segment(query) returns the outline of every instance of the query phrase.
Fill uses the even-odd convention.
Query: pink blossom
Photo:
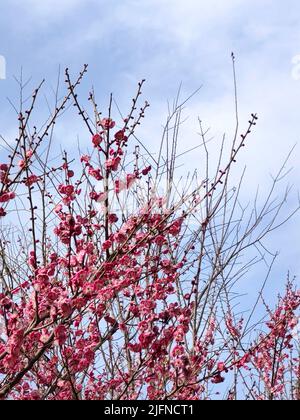
[[[67,339],[67,330],[65,326],[64,325],[60,325],[56,327],[54,331],[55,338],[55,342],[58,346],[62,346],[65,342]]]
[[[113,224],[114,223],[118,222],[119,219],[118,218],[116,214],[111,214],[107,217],[109,218],[109,223]]]
[[[108,118],[103,118],[100,122],[100,124],[103,128],[107,130],[110,129],[114,128],[116,124],[112,119]]]
[[[117,171],[120,163],[121,161],[120,157],[116,157],[114,158],[108,159],[105,163],[105,168],[110,171]]]
[[[65,194],[67,196],[72,196],[74,194],[75,190],[74,186],[72,185],[60,185],[59,187],[59,191],[61,194]]]
[[[8,192],[0,194],[0,203],[5,203],[15,198],[16,196],[14,192]]]
[[[66,318],[70,316],[72,312],[72,304],[70,299],[63,299],[59,304],[60,311],[63,317]]]
[[[219,362],[217,366],[217,368],[219,372],[223,372],[225,369],[225,363],[223,362]]]
[[[116,180],[115,183],[115,190],[116,194],[118,194],[122,192],[122,191],[126,189],[126,183],[120,180]]]
[[[154,243],[159,246],[161,246],[165,244],[166,242],[167,244],[167,242],[166,238],[162,235],[158,235],[154,240]]]
[[[27,151],[26,154],[26,158],[30,159],[33,155],[34,154],[33,149],[32,151],[31,149]]]
[[[89,162],[91,158],[89,155],[82,155],[80,159],[82,163],[89,163]]]
[[[26,178],[24,182],[26,186],[31,186],[39,181],[40,179],[39,177],[33,174],[34,175],[32,175],[27,178]]]
[[[104,178],[103,177],[101,173],[100,169],[94,169],[93,167],[89,167],[88,172],[88,174],[95,178],[96,180],[100,181]]]
[[[126,179],[126,183],[127,189],[131,188],[131,187],[135,182],[137,178],[135,174],[127,174]]]
[[[120,141],[126,142],[127,140],[127,136],[125,135],[125,131],[123,130],[119,130],[121,131],[116,132],[114,136],[117,141],[122,142]]]
[[[7,172],[9,168],[10,167],[6,164],[0,164],[0,171]]]
[[[102,244],[102,249],[105,251],[111,248],[112,246],[112,241],[108,240],[106,241]]]
[[[20,169],[24,169],[26,166],[26,161],[22,159],[18,162],[18,165]]]
[[[103,139],[99,134],[95,134],[92,139],[92,144],[93,142],[94,147],[99,147],[101,143],[103,140]]]

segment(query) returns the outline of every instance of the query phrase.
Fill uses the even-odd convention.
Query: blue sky
[[[31,88],[45,77],[48,83],[44,93],[49,94],[56,81],[58,68],[68,66],[75,74],[85,62],[90,66],[88,75],[80,92],[85,95],[93,83],[101,104],[105,106],[109,92],[114,92],[121,108],[125,110],[140,78],[148,79],[143,93],[152,105],[141,134],[155,150],[167,111],[167,101],[175,97],[179,84],[183,82],[183,92],[187,95],[202,85],[201,91],[190,102],[185,112],[189,117],[182,140],[183,148],[192,147],[197,141],[197,119],[198,115],[210,127],[212,135],[218,138],[225,132],[232,135],[234,123],[233,81],[230,56],[231,50],[236,53],[241,126],[247,122],[250,112],[257,112],[260,118],[257,128],[242,158],[248,169],[244,199],[247,200],[253,196],[259,183],[262,194],[270,184],[270,173],[274,174],[293,145],[298,143],[288,166],[295,168],[288,176],[282,186],[289,182],[295,185],[288,206],[295,204],[300,183],[300,120],[299,116],[300,86],[300,69],[296,64],[300,49],[300,3],[296,0],[277,1],[215,0],[206,1],[200,0],[51,0],[0,0],[0,55],[5,57],[7,65],[7,80],[0,80],[0,133],[8,139],[13,138],[16,127],[13,112],[5,98],[17,99],[18,91],[13,75],[19,76],[21,66],[25,75],[32,76]],[[281,255],[275,269],[279,281],[289,268],[292,274],[300,274],[300,243],[299,239],[300,215],[271,237],[272,250],[281,250]],[[68,114],[56,135],[56,141],[72,145],[81,129],[72,114]],[[200,156],[194,155],[192,163],[201,165]],[[42,106],[47,111],[45,101]]]

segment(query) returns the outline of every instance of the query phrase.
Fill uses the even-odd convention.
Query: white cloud
[[[88,2],[84,0],[45,0],[41,1],[37,0],[22,0],[21,5],[19,0],[13,0],[12,3],[15,3],[17,7],[22,9],[27,12],[28,16],[29,16],[33,19],[40,18],[46,18],[50,21],[54,19],[65,14],[65,17],[67,17],[67,13],[73,13],[79,5],[80,7]]]

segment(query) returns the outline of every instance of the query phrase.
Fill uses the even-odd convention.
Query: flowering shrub
[[[214,175],[199,183],[195,175],[188,188],[179,192],[175,181],[176,153],[176,140],[162,139],[162,150],[167,143],[167,155],[155,157],[149,153],[145,156],[136,144],[135,133],[149,104],[137,109],[144,81],[140,84],[129,115],[119,121],[113,119],[111,100],[107,117],[103,118],[97,107],[94,93],[89,98],[95,117],[93,122],[79,102],[76,91],[86,71],[86,67],[73,84],[66,69],[67,95],[57,104],[46,125],[40,131],[32,127],[33,111],[41,87],[35,91],[28,110],[19,114],[19,136],[10,154],[0,165],[1,272],[0,283],[0,398],[20,400],[127,399],[211,399],[222,393],[226,399],[300,399],[299,373],[300,365],[296,346],[300,293],[289,280],[285,293],[274,310],[266,306],[267,319],[262,325],[235,314],[231,296],[233,284],[248,269],[239,265],[241,253],[246,249],[259,244],[274,225],[274,218],[260,231],[260,224],[282,205],[275,206],[270,195],[256,219],[247,223],[235,217],[238,211],[236,191],[230,189],[229,180],[231,169],[257,121],[256,115],[252,115],[245,133],[234,140],[227,161],[220,160]],[[55,167],[49,166],[50,143],[48,139],[57,119],[72,101],[87,129],[89,151],[75,159],[65,152]],[[168,119],[166,130],[178,131],[182,105],[177,103]],[[167,175],[167,187],[163,195],[158,194],[163,173]],[[47,158],[42,151],[42,145],[48,145]],[[14,216],[17,211],[21,221],[19,227]],[[203,141],[206,136],[200,124]]]

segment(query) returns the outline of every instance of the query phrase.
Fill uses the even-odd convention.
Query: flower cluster
[[[211,186],[206,182],[192,192],[179,192],[177,184],[172,190],[170,185],[176,166],[175,140],[167,158],[142,154],[133,139],[148,104],[137,111],[142,82],[129,115],[120,121],[112,120],[111,106],[107,117],[102,118],[92,94],[90,98],[96,120],[93,125],[78,101],[75,91],[86,69],[73,84],[67,71],[68,94],[57,107],[43,134],[27,126],[32,110],[18,116],[20,134],[15,150],[0,167],[0,213],[2,234],[0,243],[0,399],[35,400],[153,399],[158,400],[174,399],[187,400],[212,398],[224,388],[231,389],[227,399],[235,399],[241,386],[250,399],[280,399],[288,389],[295,398],[299,396],[299,358],[294,347],[294,332],[299,320],[300,292],[289,282],[285,294],[274,311],[267,307],[268,321],[254,337],[255,328],[236,316],[232,302],[234,278],[240,276],[240,267],[231,282],[232,260],[236,261],[243,243],[232,246],[232,236],[241,230],[232,227],[234,211],[220,226],[220,214],[226,213],[228,205],[227,182],[224,190],[216,197],[214,193],[222,183],[257,118],[254,114],[240,145],[235,144],[226,171],[218,170]],[[89,150],[77,159],[65,152],[55,167],[50,167],[49,160],[39,148],[71,99],[88,129]],[[13,230],[12,242],[4,224],[14,222],[13,199],[21,221],[19,229]],[[159,194],[159,182],[166,171],[168,179],[167,191]],[[126,207],[130,199],[134,204],[133,212]],[[123,191],[126,205],[122,207]]]

